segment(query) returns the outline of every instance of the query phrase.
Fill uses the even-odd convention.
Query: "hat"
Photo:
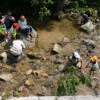
[[[91,61],[95,62],[99,59],[98,58],[97,56],[93,56],[92,58],[91,56]]]
[[[19,27],[18,23],[13,23],[13,28],[16,28],[17,31]]]

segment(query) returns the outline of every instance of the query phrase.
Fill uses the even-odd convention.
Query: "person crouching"
[[[25,45],[21,39],[20,41],[20,35],[18,33],[16,36],[16,40],[14,40],[10,49],[11,56],[12,54],[14,57],[18,57],[22,55],[23,55],[23,50],[25,47]]]
[[[82,69],[82,59],[79,54],[78,52],[73,52],[71,56],[69,58],[71,61],[72,65],[80,69]]]

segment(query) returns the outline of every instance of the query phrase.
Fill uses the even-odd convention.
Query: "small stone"
[[[58,66],[59,71],[63,71],[65,67],[66,66],[62,64]]]
[[[42,60],[46,61],[47,60],[46,57],[43,57]]]
[[[64,62],[60,59],[57,59],[55,62],[55,64],[62,64]]]
[[[47,93],[47,88],[43,86],[41,87],[43,92],[46,93]]]
[[[65,43],[69,43],[70,40],[68,39],[70,38],[64,37],[62,41]]]
[[[20,86],[22,87],[19,87],[18,92],[22,92],[24,90],[24,86]]]
[[[30,75],[32,73],[32,69],[29,69],[26,74],[26,75]]]
[[[39,59],[38,55],[37,54],[37,53],[30,52],[27,54],[28,58],[33,59]]]
[[[88,39],[84,39],[83,41],[82,39],[82,44],[87,45],[91,44],[95,44],[95,41]]]
[[[2,74],[0,75],[0,79],[1,79],[5,81],[10,81],[12,79],[12,75],[10,74]]]
[[[55,44],[53,48],[53,51],[57,53],[60,53],[62,49],[61,50],[61,45],[57,44]]]
[[[54,82],[52,81],[49,81],[45,82],[44,86],[47,87],[53,88],[54,86]]]
[[[29,85],[27,86],[33,85],[33,81],[30,77],[27,81],[26,79],[25,85]]]
[[[43,73],[42,75],[43,77],[48,78],[49,77],[47,73]]]

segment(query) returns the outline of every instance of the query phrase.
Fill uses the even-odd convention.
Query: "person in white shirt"
[[[25,47],[25,45],[21,39],[20,41],[20,35],[18,33],[16,36],[16,40],[13,41],[12,46],[10,49],[11,54],[14,56],[18,56],[22,55],[23,51],[23,50]]]
[[[80,56],[78,52],[73,52],[71,56],[69,58],[72,62],[73,65],[81,69],[82,69],[82,58]]]
[[[25,33],[29,36],[27,37],[32,39],[33,38],[32,33],[33,29],[32,26],[27,25],[27,21],[24,15],[23,14],[20,18],[20,20],[18,20],[18,24],[23,33]]]

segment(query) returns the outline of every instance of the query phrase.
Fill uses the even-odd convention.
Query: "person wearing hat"
[[[13,23],[13,24],[10,30],[8,31],[10,32],[13,39],[17,38],[16,37],[17,31],[19,28],[19,27],[18,23]]]
[[[24,15],[23,14],[20,18],[20,20],[18,20],[18,24],[23,33],[26,33],[27,34],[29,39],[32,39],[33,38],[32,33],[33,29],[32,26],[27,25],[27,21]]]
[[[72,65],[78,68],[82,69],[82,59],[79,54],[79,53],[75,51],[76,52],[72,52],[71,56],[69,58],[71,61]]]
[[[92,56],[90,59],[89,63],[87,64],[86,68],[89,67],[91,67],[90,71],[90,75],[93,76],[94,76],[94,72],[97,71],[98,71],[99,68],[98,63],[98,59],[100,59],[96,56]]]

